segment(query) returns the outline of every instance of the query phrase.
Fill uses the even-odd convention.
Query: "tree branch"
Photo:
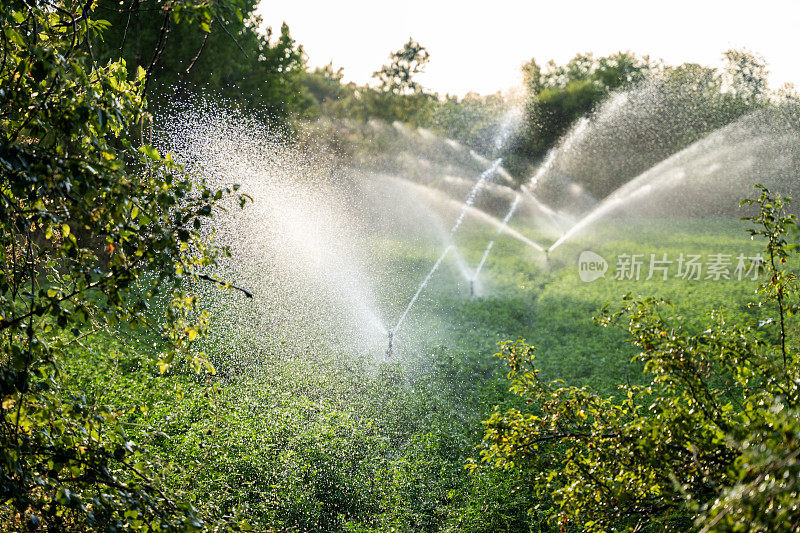
[[[186,78],[198,60],[204,49],[207,41],[210,34],[206,32],[203,41],[197,53],[191,61],[189,65],[181,75],[182,78]]]
[[[244,293],[247,298],[254,298],[253,293],[243,288],[234,285],[227,282],[222,281],[207,275],[203,274],[204,275],[198,275],[197,277],[202,280],[212,282],[223,286],[232,288],[240,291]]]

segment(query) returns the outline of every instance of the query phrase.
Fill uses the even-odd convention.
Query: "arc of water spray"
[[[442,202],[462,208],[463,204],[448,197],[439,191],[423,185],[398,178],[396,178],[399,182],[408,187],[412,187],[434,199]],[[498,228],[503,224],[500,220],[473,206],[469,206],[466,210],[468,214],[486,223]],[[511,227],[505,227],[505,233],[540,252],[545,253],[545,248],[526,237]]]
[[[648,194],[655,189],[669,185],[663,181],[657,184],[651,181],[676,160],[694,152],[703,146],[702,142],[704,139],[696,142],[657,164],[621,186],[608,196],[597,206],[572,226],[550,247],[551,251],[599,219],[605,216],[621,205]]]
[[[517,208],[521,198],[520,194],[516,196],[501,224],[496,233],[495,238],[490,241],[487,246],[470,282],[470,296],[474,296],[474,283],[480,273],[491,250],[495,242],[496,238],[502,234]]]
[[[561,227],[567,217],[553,209],[540,200],[534,195],[533,190],[541,178],[548,172],[555,162],[556,156],[556,148],[549,151],[546,155],[544,161],[539,167],[537,171],[531,179],[528,184],[521,185],[520,189],[525,193],[538,209],[546,214],[557,227]]]
[[[533,193],[531,189],[539,180],[553,165],[556,155],[556,149],[551,149],[546,156],[545,160],[531,180],[529,184],[520,186],[520,190],[526,194],[537,209],[549,217],[556,227],[561,228],[569,218],[561,213],[555,210],[537,198]],[[507,174],[501,165],[502,157],[494,162],[491,167],[483,173],[497,171],[500,175]],[[544,248],[534,244],[530,240],[526,239],[527,243],[542,252],[547,252]],[[478,183],[473,188],[473,192],[477,192]],[[472,151],[474,157],[480,157]],[[514,181],[508,176],[508,181]],[[463,213],[459,220],[463,219]],[[465,207],[470,207],[471,203]]]
[[[629,203],[656,191],[672,186],[675,182],[685,177],[685,172],[681,171],[667,179],[662,179],[656,182],[656,178],[662,176],[676,161],[680,162],[701,150],[708,150],[708,143],[710,139],[719,139],[719,135],[730,130],[731,124],[721,128],[658,163],[621,186],[609,195],[597,206],[567,230],[548,250],[553,250],[574,236],[599,219],[607,215],[622,204]],[[752,143],[752,138],[747,141]]]
[[[648,194],[654,187],[650,184],[644,184],[627,194],[610,197],[606,200],[566,231],[549,249],[551,251],[555,249],[567,240],[600,218],[606,215],[622,204],[633,200],[638,197]]]
[[[387,356],[391,356],[393,337],[402,324],[423,290],[444,259],[454,247],[451,243],[444,251],[428,273],[420,285],[395,326],[389,333],[389,347],[387,351]],[[481,174],[475,184],[470,191],[460,213],[459,217],[450,231],[451,236],[456,232],[462,223],[469,209],[474,202],[480,189],[484,183],[499,167],[503,158],[498,158],[491,166]]]
[[[428,273],[412,298],[398,322],[390,332],[390,336],[394,335],[400,327],[409,312],[418,298],[422,291],[428,283],[431,278],[449,252],[455,247],[451,243],[444,251]]]
[[[482,173],[470,191],[462,207],[458,218],[450,231],[451,236],[458,230],[463,221],[474,202],[480,189],[488,178],[499,169],[502,162],[502,158],[498,158],[493,162],[491,166]],[[387,356],[391,356],[393,338],[397,331],[403,323],[406,317],[431,278],[454,245],[450,244],[444,251],[428,273],[420,285],[393,329],[389,331],[389,347],[387,351]],[[506,227],[508,221],[516,208],[519,198],[519,194],[515,198],[514,204],[503,222],[500,226],[502,228],[498,233]],[[534,243],[530,242],[531,246],[544,251],[542,248]],[[484,256],[482,263],[486,260]]]
[[[470,281],[471,285],[471,293],[472,291],[472,285],[477,278],[480,273],[491,250],[495,242],[494,238],[488,244],[477,267],[473,276]]]
[[[482,173],[470,191],[460,213],[459,217],[450,231],[451,236],[455,233],[462,223],[469,209],[474,203],[478,192],[488,178],[495,172],[496,172],[502,162],[502,158],[498,158],[493,162],[491,166]]]

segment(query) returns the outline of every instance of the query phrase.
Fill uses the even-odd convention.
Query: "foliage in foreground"
[[[141,68],[131,81],[123,60],[100,66],[93,61],[91,43],[108,24],[93,17],[92,3],[3,1],[0,5],[2,58],[0,71],[0,400],[0,521],[11,530],[82,531],[95,528],[111,531],[190,531],[208,525],[188,502],[179,502],[161,489],[152,459],[131,439],[111,409],[89,403],[83,394],[62,389],[66,351],[83,338],[115,326],[143,329],[164,347],[160,364],[165,369],[204,329],[204,319],[185,283],[213,264],[224,250],[205,245],[198,231],[203,220],[212,215],[216,202],[233,190],[214,190],[186,175],[169,157],[162,158],[155,149],[131,139],[147,119],[143,90],[149,72]],[[168,2],[164,12],[193,20],[221,16],[227,5]],[[163,321],[148,319],[148,301],[158,294],[168,303]],[[190,358],[197,370],[208,365],[202,354]]]
[[[566,386],[561,382],[545,383],[539,379],[533,349],[522,341],[504,344],[500,355],[505,358],[513,390],[530,404],[530,410],[496,410],[487,421],[481,460],[500,468],[535,473],[538,492],[552,495],[558,509],[553,519],[562,527],[570,525],[589,531],[627,530],[632,531],[795,531],[800,525],[800,460],[800,426],[797,403],[800,398],[800,364],[792,315],[797,309],[797,283],[788,263],[791,247],[785,240],[796,219],[785,213],[785,201],[763,189],[760,198],[748,202],[761,207],[751,234],[766,238],[768,279],[760,288],[775,312],[774,319],[739,327],[727,324],[723,312],[712,312],[713,321],[703,333],[690,334],[665,312],[666,301],[628,298],[622,311],[602,313],[600,324],[613,325],[624,317],[649,383],[643,386],[621,385],[619,397],[604,397],[591,389]]]

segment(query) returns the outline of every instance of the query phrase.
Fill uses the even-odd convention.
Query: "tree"
[[[429,60],[429,52],[411,37],[401,50],[396,51],[389,57],[393,60],[372,75],[379,80],[379,86],[377,90],[366,87],[357,90],[355,95],[365,108],[369,115],[391,122],[397,120],[414,124],[425,122],[433,96],[425,93],[414,78],[415,75],[421,73]]]
[[[596,58],[591,54],[578,54],[562,67],[551,60],[543,70],[533,58],[522,67],[524,83],[527,94],[527,122],[510,148],[511,156],[534,161],[542,158],[547,151],[554,146],[576,120],[589,113],[614,90],[632,85],[642,80],[651,66],[648,57],[639,58],[632,54],[620,52],[611,56]]]
[[[211,279],[206,272],[226,250],[208,245],[198,231],[223,197],[237,194],[231,189],[214,190],[139,139],[149,119],[143,91],[152,70],[141,68],[130,78],[124,60],[96,63],[93,45],[109,24],[95,17],[91,2],[2,0],[0,14],[0,238],[0,521],[11,530],[88,531],[194,531],[210,525],[188,502],[178,502],[159,487],[152,459],[128,436],[111,408],[91,405],[81,393],[63,388],[63,357],[78,341],[118,326],[132,332],[142,328],[163,341],[162,370],[178,358],[185,358],[197,369],[213,370],[203,355],[188,350],[205,328],[205,317],[187,286],[189,280]],[[174,1],[162,3],[159,11],[165,19],[203,24],[210,20],[223,20],[237,5],[231,2],[201,3]],[[160,320],[148,307],[158,296],[167,302]]]
[[[496,410],[487,421],[481,460],[507,470],[521,469],[535,474],[538,490],[552,495],[558,510],[554,520],[563,527],[570,525],[587,531],[796,531],[800,523],[800,410],[800,356],[792,344],[797,338],[797,323],[790,318],[797,308],[798,283],[789,262],[788,232],[796,230],[794,216],[786,214],[786,201],[763,188],[759,198],[745,202],[760,207],[750,234],[765,238],[767,279],[760,288],[776,319],[735,326],[727,322],[722,311],[713,312],[714,322],[702,333],[687,332],[667,316],[667,303],[656,299],[628,299],[620,312],[605,311],[598,322],[611,326],[624,318],[634,343],[641,351],[637,356],[651,382],[644,386],[621,385],[619,398],[606,398],[589,389],[539,381],[533,348],[522,341],[504,344],[499,355],[506,360],[513,391],[528,399],[530,412]]]
[[[263,33],[260,29],[261,19],[253,14],[259,2],[251,0],[215,4],[217,11],[195,19],[184,10],[166,10],[160,0],[100,0],[97,9],[112,25],[93,44],[99,61],[124,59],[132,73],[140,66],[150,74],[149,91],[151,104],[174,99],[176,90],[207,93],[215,98],[224,98],[269,114],[281,121],[306,113],[313,103],[302,83],[305,68],[303,48],[294,41],[286,23],[275,33],[269,26]]]
[[[524,64],[522,68],[523,78],[523,84],[526,92],[530,95],[536,95],[543,89],[542,72],[541,67],[536,63],[535,59],[531,59],[530,61]]]
[[[724,56],[727,62],[725,69],[730,90],[740,98],[751,103],[759,103],[768,93],[768,71],[764,59],[746,51],[732,49],[725,52]]]
[[[427,50],[412,38],[402,48],[391,55],[391,63],[382,67],[372,75],[379,80],[379,86],[382,91],[392,93],[396,95],[407,95],[418,94],[422,93],[422,88],[412,77],[424,71],[425,65],[430,61],[430,56]]]
[[[302,79],[304,85],[315,102],[317,115],[324,114],[330,116],[337,114],[337,104],[348,96],[348,91],[342,82],[343,78],[343,68],[334,70],[332,62],[324,67],[318,68],[311,72],[306,72]]]

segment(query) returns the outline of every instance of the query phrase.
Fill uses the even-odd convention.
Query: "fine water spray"
[[[474,274],[470,280],[470,299],[474,298],[475,293],[474,288],[474,283],[481,271],[492,248],[495,242],[496,238],[500,236],[504,231],[515,212],[522,197],[517,193],[506,215],[499,226],[494,238],[489,242],[477,267]]]

